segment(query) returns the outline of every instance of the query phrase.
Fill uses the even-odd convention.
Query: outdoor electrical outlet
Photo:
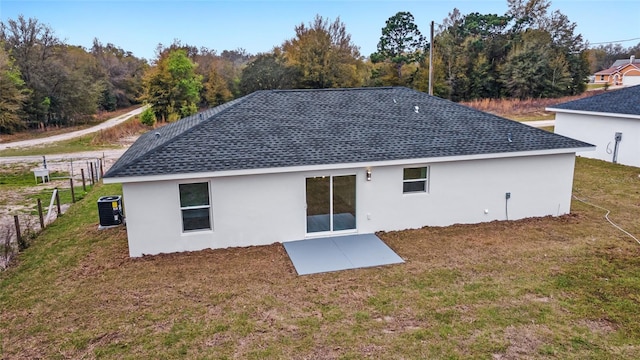
[[[511,197],[511,193],[510,192],[506,192],[506,199],[510,199]]]

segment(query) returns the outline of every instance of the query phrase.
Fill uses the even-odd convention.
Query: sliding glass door
[[[306,178],[306,197],[307,207],[306,211],[307,225],[307,233],[330,232],[356,229],[356,175],[346,175],[344,176],[332,176],[314,177]]]

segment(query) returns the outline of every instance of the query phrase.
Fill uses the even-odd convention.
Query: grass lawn
[[[589,83],[588,85],[587,83],[587,90],[602,89],[606,88],[605,87],[605,85],[601,83],[597,84],[593,83]]]
[[[378,358],[519,359],[523,358],[598,359],[640,359],[640,245],[605,222],[603,211],[574,200],[569,216],[382,233],[378,235],[405,260],[405,264],[298,277],[281,244],[165,255],[128,259],[125,228],[97,231],[97,197],[122,191],[117,185],[98,186],[42,233],[19,258],[17,266],[0,274],[0,352],[3,358],[121,358],[125,359],[220,358],[323,358],[349,359]],[[640,235],[640,169],[578,158],[574,183],[575,194],[612,210],[611,219],[636,236]]]
[[[505,117],[511,120],[522,122],[525,121],[534,121],[551,120],[555,120],[555,114],[551,113],[534,113],[530,114],[510,114],[503,117]]]

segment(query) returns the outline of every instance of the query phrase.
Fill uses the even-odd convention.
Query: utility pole
[[[431,21],[430,28],[430,39],[429,60],[429,72],[428,89],[428,93],[429,95],[433,95],[433,62],[434,42],[433,44],[434,38],[434,21]]]

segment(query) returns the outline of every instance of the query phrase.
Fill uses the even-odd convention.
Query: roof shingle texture
[[[582,111],[592,112],[609,113],[636,115],[640,115],[640,85],[628,87],[617,90],[608,91],[601,94],[556,105],[549,109],[558,109]]]
[[[107,173],[104,177],[122,177],[192,173],[367,162],[438,157],[587,147],[591,145],[525,125],[405,88],[385,88],[332,89],[318,90],[276,90],[260,91],[149,132],[140,137]]]

